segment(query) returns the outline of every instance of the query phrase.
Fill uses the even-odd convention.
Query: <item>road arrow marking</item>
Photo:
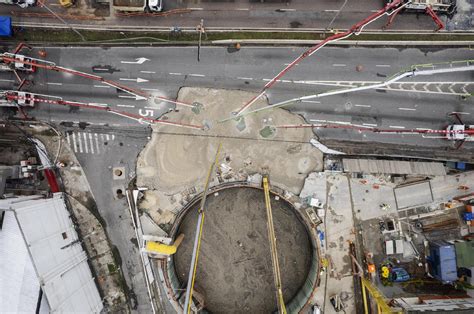
[[[121,78],[118,80],[125,81],[133,81],[139,83],[145,82],[149,82],[150,81],[145,79],[139,78],[134,79],[126,78]]]
[[[136,61],[121,61],[122,64],[142,64],[147,61],[150,61],[150,59],[145,58],[141,57],[143,58],[137,58]]]
[[[133,96],[125,95],[118,95],[119,98],[136,99],[134,100],[145,100],[148,98],[141,96],[137,95]]]

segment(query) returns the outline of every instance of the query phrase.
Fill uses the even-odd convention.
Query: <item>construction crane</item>
[[[417,12],[423,12],[429,15],[437,25],[435,32],[441,30],[446,26],[444,24],[438,16],[436,12],[444,13],[448,15],[452,15],[456,9],[456,0],[448,0],[450,1],[442,0],[411,0],[407,1],[406,10]],[[396,16],[400,11],[398,11],[390,17],[387,23],[382,29],[387,29],[393,22]],[[387,0],[388,4],[394,0]]]
[[[205,215],[205,208],[207,196],[213,171],[217,167],[220,151],[223,144],[219,144],[215,156],[214,161],[211,165],[208,172],[204,189],[203,194],[198,212],[198,221],[197,221],[195,237],[191,262],[190,270],[189,270],[184,307],[184,313],[190,314],[191,310],[192,298],[195,280],[202,235],[204,219]]]
[[[132,95],[135,96],[136,100],[144,100],[152,98],[160,99],[160,100],[185,107],[192,108],[196,107],[199,104],[192,104],[167,98],[166,97],[154,95],[139,89],[134,89],[120,83],[106,79],[100,76],[72,69],[59,66],[50,61],[41,59],[28,57],[18,53],[25,47],[30,48],[22,43],[16,47],[13,53],[7,52],[0,53],[0,64],[14,71],[15,74],[20,83],[19,90],[27,81],[18,75],[18,71],[29,72],[34,72],[37,68],[70,74],[92,80],[100,82]]]
[[[0,91],[0,105],[4,101],[9,105],[17,106],[21,109],[25,106],[33,106],[37,103],[44,103],[63,106],[70,106],[98,110],[111,113],[137,121],[141,123],[154,124],[161,124],[194,129],[201,130],[205,127],[204,126],[183,123],[146,117],[128,112],[116,110],[111,108],[107,105],[92,103],[83,103],[81,102],[64,100],[59,97],[40,94],[28,93],[17,91]],[[25,116],[27,115],[22,111]]]
[[[268,175],[264,175],[262,180],[264,190],[266,210],[267,218],[267,222],[268,236],[270,244],[274,279],[276,290],[276,295],[278,307],[279,314],[287,314],[282,290],[282,284],[280,271],[277,250],[276,238],[273,221],[273,217],[271,205],[270,194],[270,187]]]
[[[377,308],[377,314],[401,313],[400,309],[391,307],[389,304],[390,303],[380,290],[372,283],[373,282],[366,278],[365,279],[364,270],[355,257],[355,245],[352,241],[349,243],[350,247],[350,251],[349,255],[352,261],[353,275],[359,277],[361,282],[362,294],[364,309],[364,314],[368,314],[373,312],[369,309],[370,301],[371,300],[375,301]],[[367,291],[371,298],[371,299],[368,298]]]
[[[400,0],[393,0],[393,2],[387,4],[380,10],[372,14],[363,20],[355,24],[348,30],[340,33],[336,33],[323,40],[310,48],[303,53],[278,73],[277,75],[267,82],[257,95],[252,98],[234,113],[235,115],[239,116],[266,93],[266,91],[279,81],[285,74],[307,57],[311,56],[320,49],[329,43],[348,38],[353,34],[357,35],[362,31],[364,27],[385,15],[390,16],[403,8],[412,1]]]
[[[432,64],[413,65],[405,70],[395,74],[385,81],[373,83],[373,84],[326,91],[321,93],[294,98],[276,103],[271,105],[245,112],[233,117],[220,120],[223,122],[243,116],[263,111],[281,107],[300,102],[312,99],[320,98],[337,95],[363,91],[367,90],[382,89],[403,79],[419,76],[432,76],[440,74],[474,71],[474,60],[458,60],[460,61],[455,61]],[[466,97],[472,96],[470,94],[466,93],[461,96]]]
[[[428,129],[384,129],[372,127],[356,125],[314,124],[281,125],[275,127],[278,128],[284,129],[301,128],[330,129],[346,129],[361,132],[369,132],[383,134],[415,135],[419,134],[423,136],[428,135],[426,138],[441,138],[450,141],[458,142],[456,149],[459,149],[467,141],[474,141],[474,125],[467,125],[463,123],[458,113],[451,113],[450,116],[454,116],[457,120],[458,123],[450,124],[445,128],[440,130]]]

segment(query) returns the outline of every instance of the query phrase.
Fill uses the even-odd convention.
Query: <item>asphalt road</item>
[[[80,4],[77,8],[64,9],[57,3],[48,3],[49,7],[71,23],[78,24],[113,25],[153,26],[180,27],[195,27],[203,18],[205,27],[232,28],[248,27],[255,28],[280,28],[345,29],[362,20],[375,11],[383,7],[385,0],[349,0],[338,15],[338,10],[342,8],[344,0],[315,0],[269,1],[225,0],[198,1],[192,0],[164,0],[164,10],[169,12],[175,9],[191,9],[186,13],[182,13],[165,16],[138,16],[128,17],[116,16],[113,9],[107,9],[94,6],[93,2]],[[49,13],[40,7],[24,9],[3,5],[0,9],[0,14],[10,15],[14,11],[14,22],[57,23],[62,23],[53,17],[48,17]],[[407,13],[399,15],[391,26],[391,30],[434,30],[436,26],[430,17],[424,13],[418,14]],[[458,1],[458,12],[451,20],[444,16],[439,16],[446,25],[448,30],[472,30],[470,10],[472,6],[466,1]],[[381,19],[369,26],[366,30],[380,30],[387,20]]]
[[[238,51],[217,47],[201,49],[201,61],[197,62],[197,49],[192,47],[168,47],[164,48],[108,48],[47,48],[48,59],[59,65],[90,73],[95,69],[112,69],[111,73],[100,73],[106,78],[168,98],[175,99],[181,86],[190,86],[238,89],[257,92],[270,79],[304,50],[304,48],[245,48]],[[322,98],[293,105],[287,108],[302,115],[311,123],[348,124],[397,129],[423,128],[438,129],[453,121],[448,118],[450,112],[461,112],[466,123],[471,121],[473,98],[464,99],[448,93],[461,91],[474,92],[473,72],[462,72],[406,79],[401,91],[367,91]],[[450,49],[434,50],[379,48],[336,48],[328,47],[302,62],[291,71],[267,93],[270,103],[342,87],[326,85],[349,84],[356,82],[379,82],[413,64],[424,64],[467,59],[473,56],[470,49]],[[56,72],[40,70],[34,76],[34,85],[28,89],[36,93],[60,96],[64,99],[93,103],[107,104],[115,109],[156,118],[174,108],[174,104],[156,100],[135,100],[129,95],[97,82]],[[73,110],[68,107],[46,104],[38,104],[35,109],[29,111],[32,116],[57,123],[66,122],[85,122],[95,125],[106,125],[113,127],[138,125],[136,121],[107,113],[86,109]],[[384,135],[343,130],[323,130],[316,133],[323,138],[334,139],[339,138],[366,141],[433,146],[443,146],[452,144],[441,140],[414,136]],[[0,89],[12,89],[14,78],[11,73],[0,73]],[[128,64],[141,57],[149,59],[142,64]],[[362,71],[357,71],[356,66],[361,66]],[[190,110],[177,106],[181,110]],[[137,78],[143,79],[139,84]]]

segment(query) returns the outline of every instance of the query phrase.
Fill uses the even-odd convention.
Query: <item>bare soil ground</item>
[[[137,185],[155,189],[168,194],[173,194],[203,183],[209,166],[219,143],[223,144],[221,157],[229,160],[228,165],[237,173],[252,174],[266,169],[272,176],[272,180],[283,188],[298,194],[308,173],[322,170],[322,154],[308,142],[313,136],[311,129],[274,129],[275,125],[305,123],[302,117],[281,109],[266,111],[246,116],[243,121],[232,120],[225,122],[218,121],[232,116],[232,112],[254,96],[253,93],[240,91],[203,88],[182,88],[179,93],[178,100],[191,103],[196,101],[203,104],[203,108],[196,113],[187,108],[180,107],[180,112],[172,112],[166,115],[170,121],[210,126],[208,130],[197,130],[158,125],[154,126],[152,139],[140,155],[137,164]],[[251,109],[267,106],[266,100],[258,100]]]
[[[267,233],[267,221],[263,191],[255,188],[231,188],[219,191],[218,196],[212,195],[208,196],[195,288],[205,296],[207,310],[213,313],[269,313],[276,310],[277,306],[269,243]],[[285,302],[289,302],[299,290],[307,277],[312,256],[311,243],[304,225],[299,221],[294,211],[288,203],[281,200],[277,201],[272,196],[272,206]],[[184,218],[179,231],[185,234],[185,238],[174,257],[177,274],[182,283],[187,282],[191,258],[199,204],[196,204]]]

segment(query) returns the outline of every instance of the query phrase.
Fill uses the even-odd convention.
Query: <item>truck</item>
[[[116,11],[125,12],[123,13],[130,12],[162,12],[163,8],[162,0],[113,0],[113,7]]]
[[[19,71],[23,72],[34,73],[36,70],[35,62],[33,59],[23,55],[18,54],[4,53],[3,54],[4,56],[16,60],[15,62],[11,62],[6,60],[4,60],[2,64],[0,60],[0,70],[7,71]],[[24,62],[28,62],[29,63],[24,63]]]
[[[0,97],[0,107],[34,107],[34,106],[36,102],[35,95],[27,92],[17,91],[12,91],[10,92],[1,94]],[[7,96],[12,96],[15,98],[10,98]]]
[[[450,15],[455,13],[456,9],[456,0],[413,0],[408,4],[406,5],[405,10],[408,12],[422,12],[426,11],[427,7],[429,7],[434,11],[439,14],[439,13],[446,14]],[[393,0],[387,0],[387,4],[393,2]]]
[[[454,124],[446,127],[446,138],[447,140],[458,141],[474,141],[474,137],[472,136],[474,133],[474,125]]]
[[[0,0],[0,4],[16,5],[22,8],[24,8],[31,7],[36,5],[36,0]]]

